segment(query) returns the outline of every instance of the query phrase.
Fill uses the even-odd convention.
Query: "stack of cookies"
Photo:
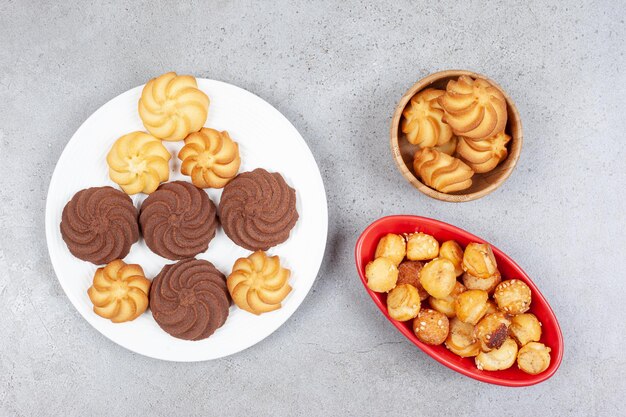
[[[511,138],[505,132],[508,117],[506,100],[501,91],[486,80],[462,75],[456,80],[449,80],[445,90],[428,88],[419,92],[412,98],[403,112],[401,128],[407,139],[411,144],[419,146],[419,150],[414,154],[413,167],[416,175],[428,186],[444,193],[452,193],[468,189],[472,184],[472,175],[490,172],[508,155],[507,144]]]
[[[296,207],[296,191],[287,184],[281,174],[260,169],[239,173],[241,162],[238,145],[227,132],[204,127],[207,119],[210,99],[198,86],[194,77],[169,72],[149,81],[144,87],[138,105],[139,115],[147,131],[130,132],[116,140],[106,156],[110,178],[122,191],[109,186],[87,188],[76,193],[64,208],[60,226],[62,237],[71,253],[79,259],[99,265],[88,293],[96,314],[117,323],[133,320],[150,308],[154,319],[162,329],[174,337],[187,340],[199,340],[207,338],[226,322],[232,300],[239,307],[257,315],[278,309],[291,290],[289,283],[290,271],[282,267],[277,256],[270,257],[264,251],[286,241],[299,216]],[[194,258],[207,250],[221,222],[226,235],[236,244],[255,253],[236,261],[228,278],[208,261]],[[142,266],[123,262],[141,236],[152,253],[177,263],[164,265],[160,273],[151,281],[146,279]],[[190,181],[169,181],[171,153],[164,145],[163,141],[184,142],[177,155],[181,162],[180,173],[190,177]],[[218,206],[210,199],[204,188],[224,188]],[[148,194],[138,211],[128,195]]]

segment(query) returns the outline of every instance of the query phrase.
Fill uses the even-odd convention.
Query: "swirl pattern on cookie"
[[[505,159],[508,154],[507,145],[511,138],[504,131],[499,133],[487,139],[478,141],[467,139],[460,137],[457,147],[457,151],[462,160],[466,162],[476,173],[484,173],[493,170],[501,161]]]
[[[242,247],[253,251],[260,250],[266,250],[287,240],[292,229],[298,218],[298,213],[296,209],[296,191],[288,185],[279,173],[272,173],[260,168],[253,171],[240,174],[224,188],[219,207],[220,218],[224,231],[233,242]]]
[[[475,80],[468,76],[463,75],[456,81],[452,80],[448,82],[445,94],[441,95],[437,100],[445,112],[443,121],[450,125],[455,135],[477,140],[486,138],[504,130],[507,122],[507,107],[505,98],[501,92],[487,81],[479,78]]]
[[[409,104],[403,112],[402,131],[406,134],[408,142],[423,147],[431,147],[445,144],[451,139],[453,134],[450,126],[443,121],[444,112],[436,99],[445,93],[443,90],[438,90],[430,88],[419,93],[412,97]]]
[[[209,243],[215,235],[217,226],[216,207],[205,192],[191,184],[181,180],[163,184],[143,202],[140,211],[139,219],[144,239],[147,245],[154,253],[171,260],[190,258],[206,250]]]
[[[149,194],[156,190],[160,183],[169,180],[169,162],[171,155],[162,142],[153,136],[143,132],[137,131],[122,136],[112,146],[107,156],[107,161],[111,180],[118,184],[126,194],[133,195],[141,192]]]
[[[209,104],[209,98],[205,93],[198,89],[196,80],[193,76],[185,75],[178,75],[174,72],[169,72],[151,80],[145,86],[138,104],[139,115],[145,127],[153,136],[166,141],[178,141],[184,139],[189,133],[199,131],[206,122]]]
[[[111,262],[104,267],[98,268],[94,276],[93,283],[88,290],[88,295],[94,306],[93,309],[95,313],[104,318],[110,319],[114,324],[133,320],[145,312],[149,304],[148,295],[151,282],[147,279],[141,266],[136,264],[127,264],[123,261],[118,259]]]
[[[288,282],[290,275],[290,270],[281,267],[279,256],[268,257],[264,251],[257,251],[246,258],[240,258],[234,264],[232,272],[227,279],[227,286],[230,294],[235,304],[242,309],[257,315],[279,309],[282,302],[292,289]]]
[[[414,170],[421,178],[424,183],[440,192],[448,193],[466,189],[471,186],[474,173],[471,168],[459,159],[430,148],[424,148],[416,152],[413,163]]]
[[[230,302],[224,275],[211,263],[205,260],[187,259],[171,265],[166,265],[154,279],[150,291],[150,306],[154,319],[162,329],[172,336],[180,339],[191,340],[201,340],[210,336],[225,323],[229,313]]]
[[[192,183],[200,188],[222,188],[236,176],[240,166],[241,160],[239,154],[238,144],[232,140],[226,131],[221,132],[211,128],[202,128],[199,132],[191,133],[185,140],[185,146],[179,151],[178,158],[182,161],[181,174],[191,176]]]
[[[130,198],[124,193],[109,186],[103,187],[94,187],[82,190],[75,194],[63,209],[60,227],[62,237],[71,253],[77,258],[98,265],[105,264],[117,259],[123,259],[129,252],[131,247],[139,238],[139,229],[137,221],[137,211]]]

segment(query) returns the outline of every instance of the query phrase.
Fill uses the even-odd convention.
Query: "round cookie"
[[[210,242],[215,235],[218,222],[215,205],[204,191],[187,182],[181,180],[163,184],[143,202],[140,210],[139,221],[145,242],[153,252],[168,259],[175,260],[190,258],[206,250]]]
[[[218,328],[222,326],[228,317],[230,304],[225,277],[212,263],[204,260],[186,259],[171,265],[166,265],[154,279],[150,291],[150,306],[154,319],[161,328],[173,337],[188,340],[200,340],[211,336]]]
[[[288,185],[279,173],[272,173],[260,168],[253,171],[242,173],[224,187],[219,206],[219,214],[222,226],[227,236],[237,245],[252,251],[261,250],[266,250],[287,240],[291,230],[298,219],[298,213],[296,209],[296,191]]]
[[[131,247],[139,238],[139,229],[137,221],[137,211],[130,198],[124,193],[109,186],[103,187],[94,187],[82,190],[75,194],[63,209],[60,229],[62,237],[71,253],[77,258],[98,265],[106,264],[116,259],[123,259],[129,252]]]

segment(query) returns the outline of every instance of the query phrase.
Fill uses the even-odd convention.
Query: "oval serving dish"
[[[529,312],[535,314],[543,324],[541,342],[551,348],[551,363],[547,370],[537,375],[531,375],[519,370],[516,364],[507,370],[497,371],[482,371],[477,369],[473,358],[462,358],[449,351],[444,345],[434,346],[425,344],[416,338],[411,327],[412,321],[400,322],[389,317],[385,301],[388,294],[372,292],[367,286],[365,267],[369,261],[373,260],[376,247],[380,239],[388,233],[404,234],[402,233],[422,232],[434,236],[438,241],[455,240],[464,247],[471,242],[489,243],[476,236],[457,227],[432,219],[409,215],[397,215],[379,219],[366,228],[356,242],[355,253],[356,266],[362,283],[374,302],[391,323],[408,339],[430,356],[445,366],[471,378],[484,382],[498,385],[514,387],[530,386],[544,381],[554,375],[561,362],[563,354],[563,340],[561,330],[556,317],[547,301],[526,273],[507,255],[492,245],[493,252],[503,279],[519,279],[527,284],[532,292],[532,302]]]

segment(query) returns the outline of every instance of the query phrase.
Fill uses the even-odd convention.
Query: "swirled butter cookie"
[[[439,104],[437,98],[444,94],[444,90],[438,90],[430,88],[420,92],[411,98],[410,102],[403,112],[403,116],[401,128],[410,143],[424,147],[430,147],[442,145],[450,141],[452,137],[452,129],[442,120],[444,113]]]
[[[183,139],[190,133],[199,131],[203,126],[207,118],[209,103],[209,97],[197,87],[196,79],[189,75],[178,75],[174,72],[169,72],[151,80],[144,86],[138,105],[139,115],[145,127],[153,136],[166,141],[178,141]]]
[[[107,156],[107,163],[109,167],[109,177],[122,188],[124,192],[130,195],[141,193],[149,194],[156,190],[160,183],[169,180],[169,162],[171,155],[159,139],[146,133],[138,131],[123,135],[114,143]]]
[[[296,191],[288,185],[279,173],[272,173],[260,168],[253,171],[240,174],[225,187],[220,200],[219,211],[220,220],[225,233],[237,245],[253,251],[260,250],[266,250],[286,241],[298,218],[298,213],[296,209]]]
[[[198,132],[191,133],[185,140],[185,145],[178,154],[178,158],[182,161],[181,174],[190,176],[193,184],[200,188],[222,188],[237,175],[241,161],[239,153],[238,144],[231,139],[228,132],[207,128],[203,128]]]
[[[470,167],[459,159],[430,148],[424,148],[417,151],[414,156],[413,166],[415,172],[422,180],[426,185],[439,191],[445,193],[460,191],[469,188],[472,184],[472,177],[474,173]]]
[[[192,184],[181,180],[163,184],[143,202],[140,211],[139,220],[144,239],[148,247],[155,253],[168,259],[175,260],[189,258],[207,250],[209,243],[215,235],[218,223],[216,207],[205,192]]]
[[[97,265],[106,264],[116,259],[123,259],[129,252],[131,247],[139,238],[139,227],[137,221],[137,211],[130,198],[124,193],[109,186],[84,189],[76,193],[63,209],[60,227],[61,235],[69,250],[74,256],[80,259]]]
[[[173,337],[188,340],[200,340],[211,336],[217,329],[223,325],[229,314],[230,301],[224,275],[206,260],[186,259],[173,264],[164,266],[160,273],[154,278],[150,291],[150,306],[154,319],[161,328]]]
[[[464,161],[477,173],[484,173],[493,170],[509,154],[506,146],[512,137],[503,132],[500,132],[489,138],[477,141],[468,139],[461,137],[458,140],[458,144],[456,150],[463,161]]]

